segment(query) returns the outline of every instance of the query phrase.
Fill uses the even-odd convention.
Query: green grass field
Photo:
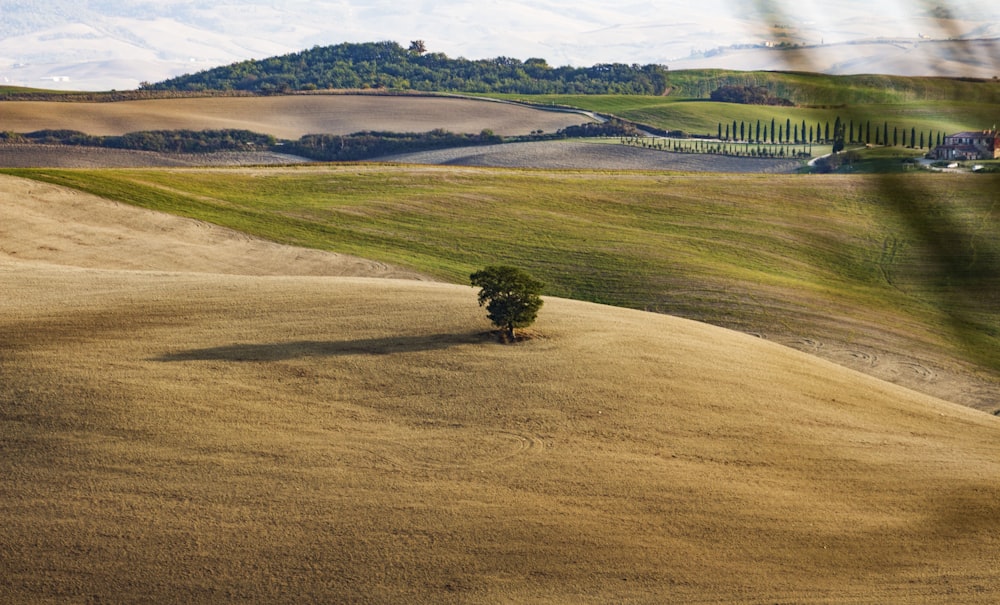
[[[520,97],[525,102],[569,106],[615,116],[666,130],[680,130],[690,134],[715,136],[720,123],[723,129],[734,121],[755,125],[758,120],[769,127],[772,119],[780,127],[790,120],[793,126],[805,121],[810,126],[832,124],[839,118],[846,123],[854,122],[855,130],[870,123],[873,132],[887,123],[891,134],[893,128],[950,133],[991,128],[997,119],[996,104],[968,102],[920,101],[911,103],[865,104],[836,107],[780,107],[718,103],[700,99],[673,99],[669,97],[583,96],[558,96]]]
[[[111,199],[208,221],[280,242],[340,252],[406,266],[447,281],[465,283],[471,271],[490,263],[506,263],[523,267],[547,282],[546,294],[633,308],[656,310],[750,331],[789,330],[796,317],[837,312],[891,325],[916,325],[910,334],[925,346],[950,349],[955,356],[995,370],[1000,368],[1000,318],[995,293],[1000,291],[1000,210],[993,194],[999,181],[992,175],[825,176],[741,176],[499,170],[346,165],[334,167],[269,170],[8,170],[4,172],[77,188]],[[794,315],[777,311],[788,304],[799,310]]]

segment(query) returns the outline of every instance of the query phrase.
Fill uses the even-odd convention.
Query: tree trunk
[[[507,327],[507,332],[508,338],[510,342],[515,342],[515,338],[514,327],[511,323]]]

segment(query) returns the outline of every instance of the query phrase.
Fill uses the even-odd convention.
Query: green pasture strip
[[[1000,103],[1000,86],[995,82],[985,80],[877,75],[830,75],[818,73],[782,71],[740,71],[717,69],[692,69],[666,72],[667,93],[661,97],[663,103],[677,99],[707,99],[713,91],[723,86],[746,86],[767,88],[775,97],[788,99],[797,105],[834,106],[931,102],[966,102],[992,104]],[[586,95],[537,95],[544,102],[575,105],[571,100]],[[594,95],[596,104],[608,102],[606,95]],[[522,98],[526,95],[493,95],[505,98]]]
[[[872,131],[887,124],[891,133],[893,128],[922,131],[934,130],[948,134],[962,131],[990,128],[995,120],[996,106],[968,104],[958,106],[942,103],[923,103],[908,105],[863,105],[837,108],[774,107],[697,101],[657,105],[650,105],[625,112],[622,118],[668,130],[682,130],[689,133],[716,135],[719,123],[723,129],[734,121],[755,125],[759,121],[769,127],[772,119],[779,128],[790,120],[793,127],[805,121],[807,126],[834,124],[838,116],[845,125],[853,122],[855,128],[870,124]]]
[[[925,326],[928,340],[950,330],[962,333],[965,345],[1000,370],[996,300],[968,292],[1000,292],[1000,208],[993,194],[1000,181],[995,175],[907,175],[905,182],[874,176],[681,175],[665,173],[524,170],[350,165],[323,167],[240,170],[195,169],[64,170],[8,169],[5,173],[72,187],[114,200],[207,221],[279,242],[351,254],[404,266],[456,283],[467,283],[469,272],[488,264],[511,264],[524,268],[547,283],[546,294],[628,307],[676,312],[714,323],[739,324],[747,314],[766,312],[768,303],[753,303],[755,292],[769,291],[776,300],[792,296],[822,315],[826,305],[888,315]],[[734,309],[697,301],[700,294],[680,295],[708,285],[736,301]]]
[[[670,95],[691,98],[707,98],[712,91],[722,86],[758,86],[766,88],[775,96],[788,99],[799,105],[843,105],[901,103],[920,101],[970,101],[995,104],[1000,102],[1000,91],[995,82],[934,77],[916,77],[881,75],[830,75],[810,72],[778,71],[739,71],[716,69],[693,69],[667,72],[667,84]]]
[[[720,103],[699,99],[625,95],[557,95],[521,96],[509,95],[510,98],[540,105],[565,106],[612,115],[631,121],[667,130],[678,130],[691,134],[714,136],[721,122],[723,129],[734,121],[755,124],[758,120],[770,126],[771,119],[783,127],[788,119],[797,126],[805,119],[807,126],[834,124],[838,116],[845,124],[854,121],[855,127],[870,123],[873,130],[887,123],[891,132],[892,128],[940,131],[947,134],[963,131],[989,129],[998,121],[996,104],[964,100],[950,101],[925,101],[853,104],[841,106],[831,103],[821,107],[785,107]]]

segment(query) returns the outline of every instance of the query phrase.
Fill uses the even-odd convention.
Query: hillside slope
[[[525,268],[547,283],[547,294],[687,317],[775,340],[934,396],[993,412],[997,409],[997,294],[1000,281],[1000,235],[995,228],[998,209],[988,194],[993,176],[911,175],[897,177],[744,175],[477,169],[458,167],[342,165],[259,169],[87,171],[43,170],[9,172],[90,192],[110,199],[213,222],[280,242],[340,252],[405,266],[453,283],[465,283],[471,270],[499,259]]]
[[[146,270],[251,275],[294,275],[390,277],[404,279],[422,279],[419,274],[386,264],[348,255],[281,245],[207,223],[140,209],[60,187],[9,177],[0,178],[0,260],[34,261],[86,268]]]
[[[93,135],[116,135],[145,130],[169,130],[242,129],[286,139],[297,139],[306,134],[320,133],[341,135],[364,131],[424,132],[439,128],[459,133],[477,133],[487,128],[501,135],[522,135],[538,130],[553,132],[566,127],[592,121],[589,117],[574,113],[544,111],[517,105],[455,98],[431,97],[404,97],[369,95],[297,95],[293,96],[164,99],[107,103],[80,103],[33,101],[7,101],[2,104],[5,130],[22,133],[46,129],[64,129],[81,131]]]
[[[999,419],[890,385],[760,339],[676,318],[559,299],[547,299],[530,341],[513,347],[492,343],[472,288],[426,282],[357,278],[200,274],[188,248],[160,256],[154,271],[128,271],[79,258],[86,246],[69,246],[43,259],[0,258],[6,295],[0,302],[0,509],[6,528],[0,555],[0,601],[14,603],[74,600],[116,601],[532,602],[980,602],[994,598],[1000,579],[994,560],[1000,544]],[[151,229],[128,245],[134,255],[175,246]],[[225,254],[229,242],[206,238],[203,250]]]

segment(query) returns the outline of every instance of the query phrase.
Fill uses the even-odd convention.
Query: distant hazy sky
[[[588,65],[605,62],[666,63],[717,47],[758,42],[783,34],[806,44],[825,44],[881,37],[916,39],[921,35],[933,37],[1000,37],[1000,11],[995,0],[695,0],[611,1],[599,0],[0,0],[0,83],[40,77],[51,79],[70,73],[75,80],[98,79],[112,73],[142,72],[128,78],[150,80],[249,58],[260,58],[325,44],[381,40],[424,40],[430,50],[470,58],[509,56],[517,58],[542,57],[554,65]],[[930,18],[935,7],[945,7],[956,20],[941,21]]]

